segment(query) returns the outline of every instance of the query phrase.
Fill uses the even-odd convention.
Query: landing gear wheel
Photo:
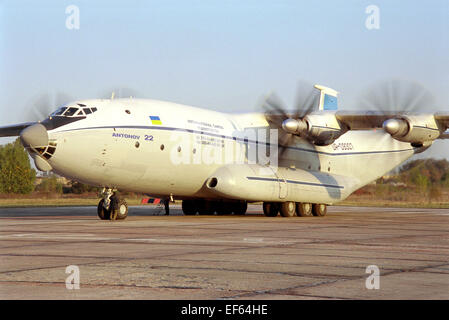
[[[125,200],[123,199],[119,199],[117,208],[115,209],[116,211],[116,219],[121,220],[123,220],[127,218],[128,214],[128,206]]]
[[[296,215],[296,206],[295,202],[288,201],[282,203],[281,206],[280,210],[281,216],[286,217],[292,217]]]
[[[275,217],[278,215],[280,207],[278,203],[268,202],[264,202],[263,205],[263,211],[265,216],[270,217]]]
[[[327,212],[327,205],[325,204],[313,204],[312,208],[312,212],[314,216],[325,216]]]
[[[228,202],[221,202],[219,203],[218,204],[216,210],[217,211],[217,215],[228,215],[232,214],[232,203]]]
[[[247,202],[239,202],[235,204],[234,210],[233,210],[235,215],[245,215],[245,214],[247,210]]]
[[[183,200],[182,203],[182,210],[185,216],[186,215],[196,215],[197,211],[198,211],[197,208],[195,201],[191,200]]]
[[[106,210],[103,205],[104,203],[104,199],[101,199],[97,207],[97,213],[100,219],[103,220],[109,220],[110,218],[110,210]]]
[[[215,208],[213,204],[213,203],[214,202],[202,200],[204,201],[200,201],[198,205],[198,209],[199,215],[213,215],[215,212]]]
[[[114,192],[114,195],[110,197],[110,205],[109,209],[110,213],[110,219],[111,221],[115,221],[117,219],[118,211],[118,207],[119,199]]]
[[[313,216],[312,209],[312,204],[308,203],[298,203],[296,204],[297,208],[297,215],[301,217],[308,217]]]

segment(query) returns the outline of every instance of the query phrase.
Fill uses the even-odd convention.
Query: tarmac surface
[[[326,217],[267,218],[262,215],[261,206],[250,206],[247,216],[183,216],[178,205],[172,208],[170,216],[163,216],[163,208],[152,206],[131,207],[127,220],[113,222],[98,220],[95,207],[15,208],[0,208],[0,299],[299,299],[449,299],[449,209],[422,209],[347,207],[330,207]],[[79,289],[66,289],[66,278],[72,275],[65,270],[70,264],[79,267]],[[366,279],[375,275],[365,271],[373,264],[380,270],[379,289],[367,289],[366,283],[371,286],[377,283]]]

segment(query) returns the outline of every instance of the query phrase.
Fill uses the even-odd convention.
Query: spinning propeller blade
[[[317,108],[320,96],[319,91],[314,88],[314,86],[308,83],[302,81],[297,84],[296,96],[294,105],[294,109],[289,111],[285,106],[285,105],[277,95],[273,93],[266,98],[262,106],[265,112],[265,117],[272,128],[278,129],[278,142],[280,150],[280,157],[284,153],[288,146],[292,145],[296,136],[283,129],[284,121],[290,119],[301,120]]]

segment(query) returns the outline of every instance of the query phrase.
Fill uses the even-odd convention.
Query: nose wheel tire
[[[281,216],[286,217],[292,217],[296,215],[296,206],[295,202],[288,201],[282,203],[281,206],[280,210]]]
[[[117,207],[113,209],[117,210],[116,211],[116,219],[119,220],[125,220],[128,215],[128,206],[125,200],[123,199],[119,199],[118,202]]]
[[[312,209],[312,204],[308,203],[297,203],[297,215],[301,217],[309,217],[313,216]]]
[[[125,200],[118,198],[115,196],[111,196],[110,200],[111,202],[108,210],[104,206],[104,199],[100,200],[100,201],[97,207],[97,214],[101,220],[125,220],[128,215],[128,206]]]
[[[97,212],[98,216],[101,220],[109,220],[110,218],[110,214],[111,214],[110,210],[106,210],[103,205],[104,203],[104,199],[101,199],[99,203],[97,208]]]
[[[312,212],[314,216],[325,216],[327,212],[327,205],[325,204],[313,204],[312,208]]]

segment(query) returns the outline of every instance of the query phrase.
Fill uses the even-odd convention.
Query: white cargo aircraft
[[[38,169],[44,171],[52,171],[67,178],[103,188],[102,197],[98,206],[98,214],[101,219],[125,219],[129,213],[126,202],[118,196],[117,190],[137,192],[172,200],[181,199],[184,214],[245,214],[249,202],[262,202],[265,216],[325,216],[328,206],[346,199],[351,193],[385,174],[415,154],[424,151],[437,139],[448,139],[449,113],[426,114],[389,112],[349,112],[337,111],[337,92],[329,88],[316,85],[317,99],[307,97],[294,113],[286,112],[274,98],[267,99],[265,105],[269,110],[264,113],[228,114],[168,102],[140,99],[102,99],[78,101],[64,105],[43,121],[0,127],[0,136],[20,136],[23,145],[33,158]]]

